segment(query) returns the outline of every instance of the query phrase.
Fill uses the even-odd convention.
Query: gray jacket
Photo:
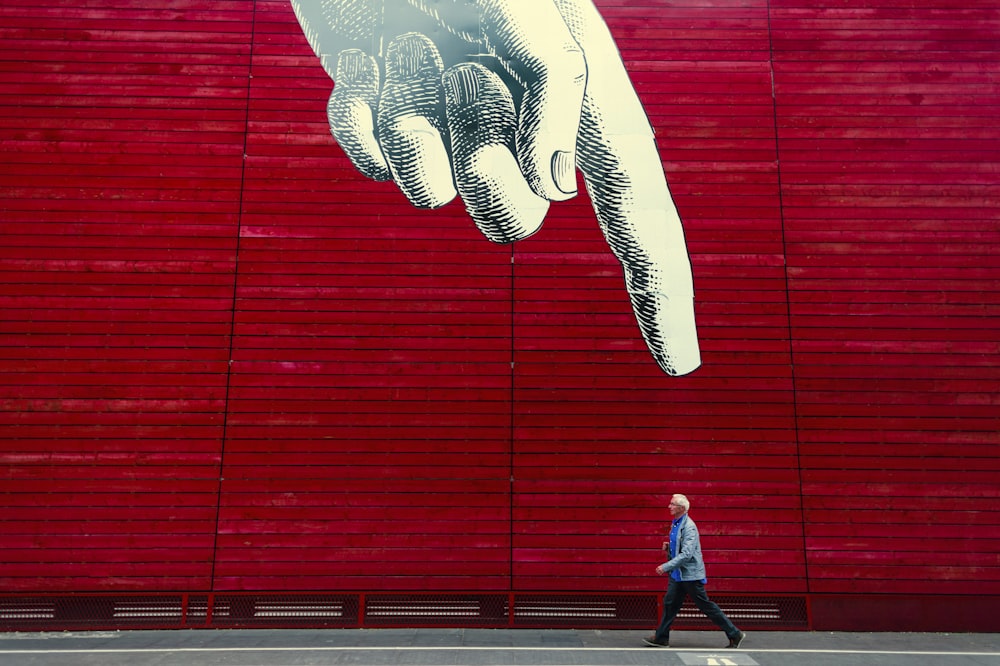
[[[699,531],[694,521],[685,514],[685,519],[682,523],[678,532],[678,544],[676,548],[676,556],[667,562],[663,566],[668,573],[678,569],[681,581],[700,581],[706,578],[706,570],[702,554]]]

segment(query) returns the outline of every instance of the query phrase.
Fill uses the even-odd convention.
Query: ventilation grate
[[[55,620],[56,616],[56,600],[52,599],[23,598],[25,599],[0,599],[0,626],[7,627],[14,627],[24,624],[32,624]]]
[[[736,625],[757,628],[805,628],[809,625],[805,597],[733,597],[712,595],[712,598]],[[690,601],[686,601],[684,606],[677,616],[676,628],[715,628],[710,622]]]
[[[217,595],[214,600],[210,620],[212,625],[218,627],[318,627],[335,626],[339,627],[358,626],[358,598],[354,595]]]
[[[178,626],[184,618],[183,596],[97,596],[73,595],[60,597],[38,597],[0,598],[0,629],[85,629],[108,628],[171,627]]]
[[[654,626],[658,619],[660,594],[647,593],[609,594],[528,593],[447,593],[433,594],[381,593],[367,595],[359,593],[304,594],[202,593],[171,595],[112,595],[90,594],[57,596],[33,595],[0,597],[0,631],[39,631],[156,628],[240,628],[407,627],[493,627],[609,629],[645,629]],[[712,596],[739,627],[750,629],[806,629],[810,626],[805,596]],[[688,600],[678,616],[676,627],[690,629],[714,628]]]
[[[186,618],[186,624],[191,627],[203,627],[209,624],[209,597],[206,595],[193,595],[188,598]]]
[[[438,625],[461,626],[501,626],[506,623],[507,611],[507,595],[368,595],[365,600],[365,626],[403,625],[408,626],[429,626]]]
[[[657,617],[657,597],[649,595],[595,596],[577,595],[516,595],[514,606],[514,625],[535,627],[558,626],[622,628],[632,627],[639,628],[648,627]]]

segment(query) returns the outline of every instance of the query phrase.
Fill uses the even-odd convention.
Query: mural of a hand
[[[505,243],[527,237],[539,229],[551,202],[568,199],[576,193],[576,167],[581,171],[606,240],[623,267],[627,291],[644,338],[658,365],[670,375],[685,375],[701,365],[693,305],[693,281],[682,226],[665,179],[651,128],[608,29],[591,0],[290,0],[305,35],[335,85],[327,110],[333,135],[360,172],[377,180],[393,179],[414,206],[439,207],[460,194],[472,219],[490,240]]]

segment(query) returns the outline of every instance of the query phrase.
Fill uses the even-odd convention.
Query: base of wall
[[[659,617],[661,595],[649,593],[610,594],[606,593],[579,594],[526,592],[413,594],[409,593],[373,593],[286,594],[232,593],[35,595],[0,597],[0,631],[94,630],[153,628],[462,627],[515,628],[645,629],[654,627]],[[734,596],[718,595],[713,598],[739,626],[761,629],[806,629],[808,625],[807,605],[803,596]],[[708,620],[694,608],[685,606],[678,618],[676,628],[700,629]]]
[[[0,631],[126,630],[145,629],[453,627],[512,628],[652,629],[659,618],[661,595],[653,593],[581,594],[521,592],[416,594],[408,593],[202,593],[164,594],[93,594],[0,596]],[[1000,607],[1000,597],[868,595],[718,595],[712,597],[737,625],[747,630],[894,631],[1000,632],[1000,620],[994,609]],[[674,628],[681,630],[715,629],[689,602],[679,615]]]
[[[915,632],[1000,632],[1000,596],[932,595],[917,596],[907,595],[815,595],[809,595],[811,628],[818,631]]]

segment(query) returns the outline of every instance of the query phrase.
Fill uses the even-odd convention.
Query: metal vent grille
[[[209,599],[208,595],[192,595],[188,598],[186,618],[186,623],[192,627],[203,627],[209,624]]]
[[[177,626],[184,618],[183,596],[75,596],[0,598],[0,629],[19,629],[56,628],[60,629],[123,628]]]
[[[34,598],[29,597],[18,599],[0,599],[0,626],[14,628],[23,625],[30,625],[56,620],[56,599]]]
[[[86,629],[181,628],[222,628],[422,627],[497,627],[644,629],[654,626],[659,616],[659,593],[601,594],[531,593],[447,593],[433,594],[381,593],[374,594],[350,593],[312,594],[199,593],[170,595],[13,595],[0,597],[0,631],[40,631]],[[713,598],[742,629],[809,629],[808,609],[805,596],[717,596]],[[681,610],[675,627],[691,629],[714,628],[689,601]]]
[[[402,625],[409,626],[433,626],[437,625],[460,626],[502,626],[506,623],[508,599],[507,595],[368,595],[365,599],[364,623],[368,626]]]
[[[645,628],[655,623],[658,610],[656,597],[651,595],[619,596],[549,595],[515,595],[513,622],[515,626],[545,627],[550,626],[637,628]]]
[[[767,628],[805,628],[809,625],[805,597],[734,597],[713,595],[712,598],[735,624],[742,627]],[[716,628],[690,601],[686,601],[675,622],[676,628],[701,629]]]
[[[212,604],[210,622],[213,627],[318,627],[335,626],[339,627],[358,626],[358,598],[354,595],[216,595]]]

